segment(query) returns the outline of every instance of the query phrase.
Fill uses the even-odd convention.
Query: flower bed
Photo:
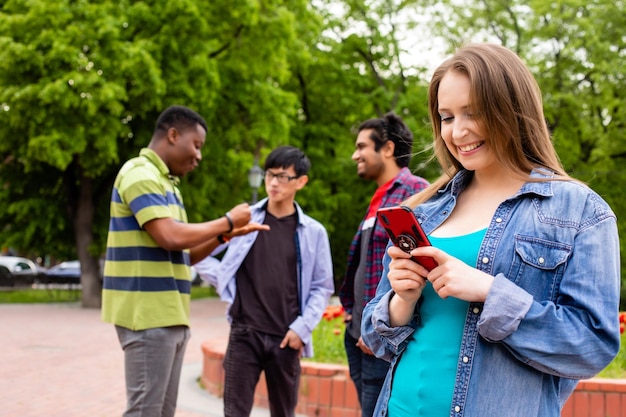
[[[326,309],[320,322],[313,331],[312,337],[315,354],[314,358],[306,358],[305,361],[313,361],[323,363],[347,365],[347,360],[344,345],[344,333],[345,329],[344,318],[344,310],[341,305],[329,305]]]

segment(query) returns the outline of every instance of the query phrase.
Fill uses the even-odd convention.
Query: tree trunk
[[[79,176],[79,188],[78,199],[74,216],[74,226],[78,257],[81,266],[82,308],[101,308],[101,297],[102,283],[100,271],[99,257],[91,254],[89,250],[93,240],[93,222],[94,216],[93,191],[93,182],[91,178],[86,177],[81,173]]]

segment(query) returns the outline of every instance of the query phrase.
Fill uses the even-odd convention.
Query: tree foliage
[[[0,194],[7,207],[0,215],[2,242],[19,250],[65,258],[71,255],[80,259],[83,271],[83,306],[99,306],[100,284],[97,259],[103,252],[108,220],[108,202],[113,178],[121,162],[146,143],[156,116],[163,106],[177,102],[187,103],[191,106],[209,108],[197,95],[200,90],[210,103],[217,74],[210,61],[196,57],[209,54],[211,43],[206,41],[208,27],[194,1],[166,2],[61,1],[57,2],[15,0],[4,2],[0,16],[0,136],[0,152],[4,162],[0,168],[4,187]]]
[[[200,111],[210,126],[200,167],[181,182],[190,222],[218,217],[235,204],[251,197],[246,174],[255,159],[262,163],[272,147],[289,143],[302,148],[313,161],[309,184],[297,195],[302,207],[329,229],[337,284],[342,278],[349,244],[376,185],[358,178],[352,156],[355,138],[354,129],[361,121],[393,110],[402,116],[416,134],[412,170],[430,180],[438,176],[438,167],[430,161],[431,134],[427,113],[428,70],[462,42],[489,40],[512,48],[529,63],[543,89],[547,120],[554,134],[554,140],[566,169],[601,193],[620,216],[626,209],[620,190],[626,147],[623,137],[625,115],[620,110],[624,74],[623,1],[586,3],[572,0],[558,2],[485,0],[466,2],[450,0],[434,3],[421,0],[329,0],[165,1],[10,0],[0,2],[0,205],[0,242],[28,255],[48,255],[55,259],[79,258],[83,267],[83,306],[99,306],[100,284],[97,259],[105,249],[110,190],[119,166],[148,143],[157,116],[168,104],[183,104]]]

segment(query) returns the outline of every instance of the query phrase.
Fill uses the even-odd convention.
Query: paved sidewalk
[[[119,417],[123,413],[125,401],[123,357],[113,325],[100,322],[100,309],[82,309],[77,302],[64,304],[0,304],[0,417]],[[214,298],[191,301],[191,329],[192,335],[187,348],[181,381],[176,417],[223,417],[221,399],[213,396],[199,387],[197,381],[202,371],[202,359],[201,344],[207,339],[227,337],[229,327],[225,317],[225,304]],[[252,417],[269,417],[268,409],[253,409]]]

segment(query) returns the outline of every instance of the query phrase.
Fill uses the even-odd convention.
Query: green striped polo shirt
[[[110,219],[104,275],[102,303],[102,320],[133,330],[180,325],[189,325],[189,307],[191,283],[189,251],[169,251],[161,248],[143,228],[144,224],[153,219],[171,217],[180,222],[188,222],[181,194],[177,187],[178,178],[171,176],[167,166],[154,151],[145,148],[140,151],[140,155],[126,162],[120,170],[115,181],[112,193],[110,209]]]

